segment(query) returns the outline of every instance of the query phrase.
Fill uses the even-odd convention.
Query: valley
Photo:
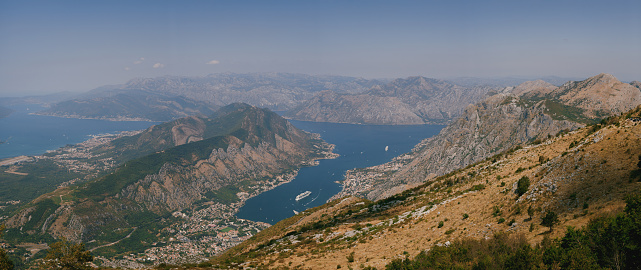
[[[22,253],[25,246],[39,246],[62,238],[83,243],[95,257],[95,266],[115,268],[149,268],[160,264],[205,266],[334,269],[339,266],[381,269],[393,261],[407,259],[436,246],[446,246],[462,239],[489,239],[502,232],[522,235],[527,243],[541,243],[544,237],[563,237],[563,230],[546,231],[541,221],[547,212],[559,214],[558,227],[583,226],[592,218],[623,210],[624,198],[639,189],[635,174],[638,148],[641,90],[634,84],[622,83],[610,74],[600,74],[581,81],[571,81],[558,87],[539,80],[499,89],[476,88],[477,94],[462,100],[455,97],[469,90],[443,81],[414,77],[371,88],[365,95],[378,95],[386,101],[393,95],[417,102],[420,91],[475,104],[448,106],[452,111],[436,117],[418,103],[409,105],[422,113],[419,122],[389,122],[382,126],[355,125],[331,122],[379,123],[315,118],[315,123],[298,121],[294,125],[272,111],[234,102],[206,116],[197,113],[139,130],[103,135],[38,156],[28,156],[5,160],[1,174],[5,185],[1,212],[9,252]],[[337,115],[354,115],[365,108],[352,105],[346,111],[324,107]],[[37,261],[45,255],[37,250],[22,257],[22,262]],[[451,104],[431,95],[432,104]],[[415,125],[433,122],[449,124],[444,126]],[[309,191],[309,196],[295,200],[296,195]],[[364,93],[344,93],[346,98]],[[523,180],[529,184],[521,191]],[[24,188],[18,184],[33,182]]]
[[[527,144],[477,162],[385,199],[373,201],[352,197],[346,197],[304,212],[273,226],[214,260],[221,267],[249,267],[335,269],[339,266],[357,268],[374,267],[381,270],[393,260],[414,257],[420,252],[436,246],[447,246],[460,239],[488,239],[501,232],[524,236],[528,243],[540,243],[546,237],[555,238],[563,235],[565,226],[583,227],[591,219],[605,215],[611,215],[623,210],[625,196],[639,193],[638,167],[641,130],[637,119],[641,114],[640,108],[601,123],[533,143]],[[553,231],[540,224],[548,212],[557,213],[559,220]],[[516,192],[519,180],[528,178],[529,184],[522,195]]]

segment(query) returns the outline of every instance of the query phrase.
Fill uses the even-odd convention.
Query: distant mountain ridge
[[[145,91],[135,90],[128,91],[117,91],[109,92],[108,95],[83,99],[74,99],[53,104],[50,108],[40,112],[37,114],[63,117],[97,119],[124,121],[155,121],[162,122],[192,115],[208,115],[213,113],[218,107],[208,103],[194,100],[179,96],[172,96]]]
[[[376,85],[381,83],[376,80],[369,80],[360,78],[340,76],[315,76],[302,74],[280,73],[251,73],[247,74],[219,73],[201,77],[192,77],[170,76],[154,78],[145,78],[133,79],[120,88],[125,89],[140,89],[149,91],[174,94],[197,100],[206,101],[218,106],[222,106],[237,102],[245,103],[274,110],[288,110],[298,105],[302,102],[312,97],[314,93],[326,90],[330,90],[342,93],[358,93],[363,92]]]
[[[324,122],[354,123],[361,124],[377,124],[398,125],[409,124],[444,123],[461,114],[465,107],[484,98],[492,89],[488,87],[475,87],[465,88],[446,81],[421,77],[411,77],[404,79],[397,79],[387,84],[374,86],[367,92],[360,94],[339,94],[328,91],[320,93],[313,98],[294,109],[287,112],[286,117],[298,120]]]
[[[167,121],[191,115],[208,115],[220,107],[239,102],[281,111],[293,108],[320,91],[330,90],[342,93],[361,93],[382,82],[360,78],[337,76],[314,76],[301,74],[279,73],[258,73],[244,74],[220,73],[202,77],[168,76],[153,78],[138,78],[121,85],[109,85],[100,87],[66,101],[56,103],[40,114],[64,117],[116,120],[134,120]]]

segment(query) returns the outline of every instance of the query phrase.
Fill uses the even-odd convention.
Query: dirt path
[[[128,238],[136,231],[137,227],[134,227],[132,231],[128,235],[121,239],[117,241],[103,245],[96,247],[93,248],[88,251],[93,251],[100,248],[114,245],[127,238]]]

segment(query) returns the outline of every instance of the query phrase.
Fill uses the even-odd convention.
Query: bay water
[[[75,119],[36,115],[30,113],[45,109],[39,105],[31,104],[22,104],[8,107],[15,111],[7,117],[0,119],[0,142],[0,159],[14,157],[24,155],[40,155],[49,150],[54,150],[66,145],[79,143],[91,138],[91,135],[108,134],[119,133],[123,131],[142,130],[159,123],[155,122],[135,121],[114,121],[87,119]]]
[[[295,211],[300,212],[310,208],[322,205],[331,197],[341,191],[341,185],[335,182],[343,180],[345,172],[350,169],[367,167],[382,164],[388,162],[393,158],[409,151],[423,139],[437,135],[444,126],[436,125],[386,126],[307,122],[290,120],[294,126],[306,131],[321,134],[321,138],[327,142],[336,145],[334,152],[341,156],[335,159],[321,160],[317,166],[301,168],[294,180],[249,199],[239,211],[236,216],[240,218],[272,224],[294,215]],[[295,200],[296,196],[306,191],[311,191],[310,195],[298,201]]]

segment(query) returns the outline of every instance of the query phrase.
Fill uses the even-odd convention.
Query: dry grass
[[[329,220],[340,215],[340,222],[328,229],[310,230],[295,234],[301,242],[290,244],[285,242],[255,258],[247,259],[256,265],[263,264],[273,268],[280,267],[310,269],[336,269],[338,265],[355,268],[364,265],[381,269],[394,258],[413,256],[433,245],[464,238],[488,238],[499,232],[522,233],[530,243],[539,243],[546,234],[554,238],[562,236],[566,226],[582,227],[593,217],[619,211],[624,207],[623,196],[639,189],[641,185],[636,179],[631,179],[631,171],[636,170],[641,150],[641,126],[629,120],[622,120],[620,125],[610,125],[594,133],[588,128],[550,139],[538,145],[531,145],[500,157],[493,163],[492,158],[446,176],[437,178],[428,184],[414,189],[412,195],[405,196],[404,201],[386,210],[375,212],[370,205],[361,212],[346,214],[345,210],[362,201],[353,198],[309,212],[273,239],[282,238],[285,234],[303,226]],[[382,222],[396,222],[390,226],[384,225],[361,234],[351,240],[338,240],[344,235],[368,224],[375,224]],[[549,210],[559,214],[560,223],[551,230],[541,225],[541,218]],[[518,198],[515,192],[517,180],[526,175],[532,182],[527,192]],[[429,211],[417,215],[416,210],[431,203],[436,205]],[[536,210],[531,221],[526,210],[530,207]],[[354,253],[354,262],[348,262],[347,254]],[[484,185],[484,189],[471,191],[475,185]],[[402,218],[404,213],[415,211],[412,216]],[[495,215],[497,206],[501,215]],[[439,228],[439,221],[443,221],[443,226]],[[499,224],[500,217],[506,221]]]

